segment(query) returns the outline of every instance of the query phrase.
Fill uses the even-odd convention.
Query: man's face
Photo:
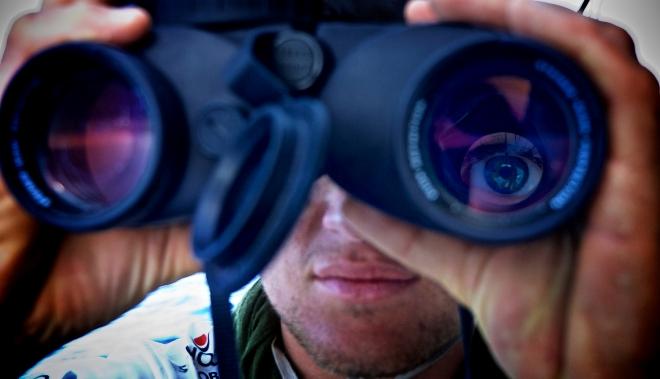
[[[316,184],[308,206],[289,240],[263,275],[263,285],[268,296],[283,322],[283,333],[293,335],[297,342],[319,367],[343,376],[386,376],[407,371],[441,352],[458,333],[457,305],[439,286],[410,272],[352,234],[345,224],[341,209],[347,195],[327,178],[322,178]]]

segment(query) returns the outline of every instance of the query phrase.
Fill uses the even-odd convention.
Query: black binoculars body
[[[605,155],[606,137],[604,114],[597,91],[579,67],[556,51],[532,41],[502,33],[460,24],[418,26],[331,22],[319,24],[314,33],[302,33],[282,24],[234,30],[178,26],[158,27],[148,37],[124,50],[91,43],[73,43],[54,47],[35,56],[18,72],[6,91],[0,111],[0,163],[5,180],[20,203],[38,219],[69,230],[92,230],[115,226],[151,224],[189,217],[197,212],[194,227],[209,228],[212,236],[231,226],[231,212],[263,219],[291,191],[299,191],[291,200],[297,205],[281,210],[294,220],[302,208],[310,182],[326,173],[352,195],[395,216],[423,226],[481,242],[500,243],[533,238],[566,222],[581,209],[597,184]],[[256,226],[245,220],[240,227]]]

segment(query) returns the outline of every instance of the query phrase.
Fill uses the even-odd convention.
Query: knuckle
[[[646,68],[640,65],[636,65],[630,69],[626,76],[626,79],[629,84],[629,87],[636,89],[640,97],[650,100],[660,97],[660,86],[656,77]]]
[[[640,75],[640,84],[643,94],[643,96],[653,101],[656,107],[656,108],[660,107],[660,85],[657,78],[646,68],[640,66],[639,71],[640,69],[639,77]]]
[[[650,88],[655,92],[659,92],[660,86],[660,84],[657,77],[647,68],[643,66],[638,67],[640,71],[639,75],[641,80],[647,83]]]
[[[607,23],[601,23],[601,28],[606,38],[610,40],[627,53],[633,55],[635,54],[635,43],[633,38],[626,30],[619,26],[613,24]]]
[[[31,30],[35,22],[36,14],[27,14],[21,16],[14,21],[8,36],[8,44],[16,44],[21,45],[27,40]]]
[[[566,34],[573,36],[576,40],[580,42],[580,45],[585,47],[595,45],[600,45],[606,40],[602,34],[598,25],[594,22],[581,17],[572,17],[565,23],[566,30]]]
[[[603,40],[603,35],[601,34],[598,26],[595,22],[581,18],[576,17],[573,22],[573,32],[580,36],[588,41],[596,41]]]
[[[103,8],[86,2],[79,2],[71,5],[71,19],[75,21],[76,28],[71,30],[71,35],[75,36],[80,39],[87,39],[91,40],[101,38],[104,34],[109,32],[112,28],[108,27],[108,24],[104,22],[106,15]]]
[[[38,12],[23,15],[15,20],[7,36],[7,52],[16,56],[29,57],[32,53],[56,43],[89,37],[90,31],[90,24],[95,22],[94,9],[88,4],[84,2],[73,2],[75,3],[53,5]]]
[[[35,46],[37,43],[34,30],[38,22],[39,16],[38,12],[21,16],[14,21],[10,30],[7,36],[6,45],[6,49],[3,55],[3,61],[11,56],[14,59],[19,59],[19,62],[26,59],[35,50]]]
[[[94,16],[91,11],[90,5],[85,2],[75,2],[64,6],[60,7],[59,11],[62,12],[62,19],[65,19],[72,25],[80,26],[87,22],[90,18]]]
[[[625,90],[628,94],[628,96],[636,94],[640,92],[638,82],[641,81],[638,69],[634,66],[630,65],[626,65],[625,67],[618,67],[620,68],[612,73],[619,79],[617,81],[621,90]]]
[[[632,36],[624,29],[618,26],[612,24],[608,24],[608,27],[612,36],[618,40],[624,45],[629,46],[634,46],[635,44]]]

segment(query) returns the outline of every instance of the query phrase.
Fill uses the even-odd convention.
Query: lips
[[[313,268],[313,272],[316,278],[321,279],[331,279],[329,278],[362,281],[376,281],[380,280],[387,281],[406,281],[418,277],[411,272],[399,266],[387,263],[373,262],[355,262],[347,261],[345,262],[319,263]]]
[[[419,277],[402,267],[388,263],[376,262],[361,262],[344,261],[329,263],[319,263],[313,268],[314,280],[317,286],[325,293],[344,300],[358,302],[381,300],[392,296],[415,284]]]

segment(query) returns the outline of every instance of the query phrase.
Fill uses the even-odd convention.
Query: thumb
[[[537,299],[554,299],[564,291],[571,273],[573,242],[568,234],[559,233],[529,242],[500,246],[481,245],[399,221],[349,198],[344,205],[344,215],[349,226],[353,231],[384,254],[441,285],[457,300],[483,316],[503,297],[510,301],[515,294],[523,302],[515,307],[521,310],[528,310],[538,306]]]
[[[83,2],[76,2],[66,6],[49,7],[37,13],[27,14],[17,19],[12,26],[7,43],[7,50],[3,61],[10,60],[25,59],[39,50],[64,42],[85,40],[111,44],[124,44],[132,42],[142,36],[149,28],[151,24],[150,15],[143,9],[133,6],[117,8],[99,4]]]
[[[8,81],[27,59],[39,51],[61,43],[82,40],[118,45],[126,44],[135,41],[147,32],[151,25],[151,19],[147,12],[141,8],[133,7],[115,8],[103,5],[83,2],[78,2],[73,4],[46,8],[40,12],[24,15],[15,21],[8,36],[6,49],[0,64],[0,94],[2,93]]]
[[[131,43],[145,34],[151,28],[151,19],[148,13],[144,9],[132,6],[120,8],[115,8],[103,6],[97,6],[102,17],[107,17],[107,23],[98,23],[89,27],[96,30],[92,33],[99,42],[103,42],[111,44],[120,45]]]
[[[463,241],[439,234],[408,224],[385,215],[352,199],[345,201],[343,212],[348,224],[356,233],[383,253],[407,267],[443,285],[448,292],[463,304],[470,304],[475,283],[480,275],[479,268],[483,266],[488,256],[485,252],[466,254],[470,247]],[[438,247],[442,247],[442,254],[437,253]]]
[[[406,21],[413,24],[429,24],[436,23],[440,20],[436,10],[433,5],[433,3],[427,0],[410,0],[406,5],[404,12]]]

